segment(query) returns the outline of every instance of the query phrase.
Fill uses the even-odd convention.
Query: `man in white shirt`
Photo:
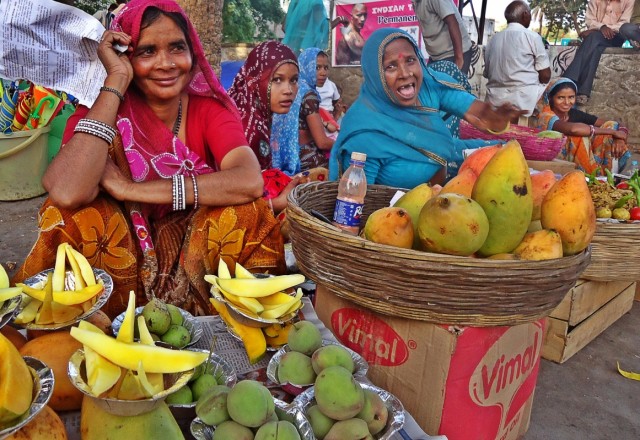
[[[506,29],[494,35],[488,43],[484,53],[485,63],[484,75],[488,80],[485,100],[495,106],[508,102],[527,112],[524,116],[530,116],[551,77],[550,62],[540,35],[527,29],[531,21],[531,14],[529,6],[524,1],[516,0],[509,4],[505,10],[505,15],[508,25]]]
[[[452,0],[412,0],[415,12],[419,20],[426,49],[429,56],[429,62],[446,60],[454,62],[464,74],[468,75],[472,57],[472,43],[458,10]]]

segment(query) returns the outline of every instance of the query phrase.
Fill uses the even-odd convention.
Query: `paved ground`
[[[640,302],[636,306],[585,348],[562,365],[543,360],[537,385],[530,428],[523,440],[640,440],[640,382],[630,380],[623,377],[616,371],[616,360],[624,369],[640,372]],[[11,268],[22,261],[29,251],[36,237],[36,214],[44,196],[28,200],[15,202],[0,202],[0,261]],[[640,264],[640,260],[628,264]]]

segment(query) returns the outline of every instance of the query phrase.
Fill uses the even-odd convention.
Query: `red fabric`
[[[196,96],[191,96],[189,104],[186,135],[189,149],[208,162],[212,168],[219,168],[221,161],[228,152],[239,146],[248,145],[242,128],[237,119],[226,110],[219,102]],[[89,110],[86,106],[80,105],[67,121],[62,140],[63,145],[70,140],[74,133],[74,129],[80,119],[85,118]],[[215,163],[211,163],[211,157],[215,158]]]
[[[281,43],[274,41],[268,41],[260,44],[251,51],[229,90],[229,95],[235,102],[239,110],[246,136],[250,146],[258,158],[261,168],[265,170],[271,167],[271,152],[270,143],[272,116],[270,105],[270,98],[269,87],[274,71],[283,64],[290,63],[297,65],[296,57],[290,48]]]
[[[262,173],[264,184],[264,188],[263,197],[266,199],[271,199],[277,197],[282,191],[289,183],[293,179],[278,169],[273,167],[272,169],[264,170]]]

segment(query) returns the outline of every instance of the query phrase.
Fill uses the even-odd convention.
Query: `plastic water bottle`
[[[629,169],[627,170],[623,173],[629,177],[632,177],[635,172],[640,170],[640,168],[637,160],[633,160]]]
[[[333,218],[333,224],[346,232],[354,235],[358,235],[360,227],[360,221],[363,211],[364,201],[367,189],[366,176],[363,169],[366,161],[366,154],[362,153],[354,152],[351,155],[350,165],[339,181],[338,194],[335,206]]]

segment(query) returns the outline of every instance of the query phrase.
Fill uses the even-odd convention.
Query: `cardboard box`
[[[600,282],[580,279],[554,311],[550,315],[545,333],[542,351],[543,358],[559,363],[563,363],[583,348],[632,308],[637,285],[628,281]]]
[[[521,438],[528,429],[535,386],[537,380],[543,335],[544,320],[524,325],[480,328],[442,325],[378,314],[337,296],[324,286],[317,286],[315,308],[318,316],[340,342],[362,355],[370,364],[368,375],[372,382],[396,395],[428,435],[446,435],[449,440],[509,440]]]

